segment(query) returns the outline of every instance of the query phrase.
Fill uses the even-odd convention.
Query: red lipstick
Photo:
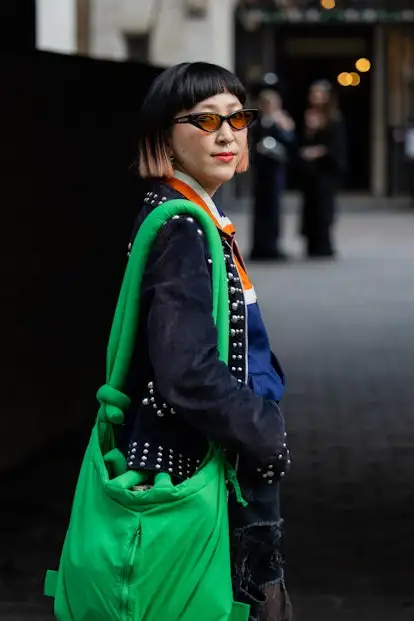
[[[227,163],[231,162],[234,158],[235,157],[234,153],[228,152],[221,152],[223,153],[214,154],[213,158],[214,157],[219,160]]]

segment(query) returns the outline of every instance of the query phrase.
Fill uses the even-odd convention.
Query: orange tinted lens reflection
[[[242,129],[248,126],[248,124],[251,122],[253,115],[251,112],[240,111],[242,112],[238,112],[231,116],[231,125],[236,129]]]
[[[218,129],[220,123],[220,119],[217,115],[211,114],[205,114],[207,115],[197,116],[197,122],[201,128],[207,131],[213,131]]]

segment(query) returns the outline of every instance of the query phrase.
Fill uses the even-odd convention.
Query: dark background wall
[[[1,77],[0,117],[3,132],[0,143],[1,259],[1,395],[2,433],[0,437],[0,471],[10,468],[48,440],[74,427],[82,417],[95,417],[94,391],[104,380],[105,350],[112,313],[124,266],[130,229],[136,213],[137,196],[140,191],[133,167],[138,111],[148,87],[159,70],[136,63],[115,63],[34,51],[34,3],[16,3],[20,9],[2,21],[1,31],[8,30],[8,42],[0,61]]]
[[[25,52],[34,50],[36,33],[35,23],[36,7],[36,0],[14,0],[11,2],[2,2],[0,5],[0,52],[14,52],[21,54]]]

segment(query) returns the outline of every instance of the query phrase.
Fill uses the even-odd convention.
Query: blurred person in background
[[[324,80],[313,83],[309,90],[308,107],[305,113],[304,129],[299,152],[300,182],[303,199],[302,203],[301,234],[306,240],[307,257],[333,257],[336,253],[332,237],[332,229],[335,221],[336,205],[336,197],[346,165],[346,150],[344,125],[332,87],[329,82]]]
[[[276,90],[265,88],[259,92],[257,104],[259,111],[259,121],[252,130],[253,178],[253,191],[254,195],[253,212],[253,238],[250,259],[255,260],[286,260],[288,256],[280,249],[281,225],[281,196],[285,188],[286,166],[291,157],[292,149],[296,143],[295,123],[287,112],[283,109],[281,96]]]

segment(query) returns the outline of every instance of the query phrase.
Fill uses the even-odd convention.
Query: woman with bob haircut
[[[290,464],[284,421],[278,405],[284,389],[284,374],[271,349],[256,298],[237,244],[233,224],[214,203],[213,196],[221,185],[248,168],[248,128],[256,118],[256,110],[245,107],[246,93],[238,78],[224,68],[203,62],[180,64],[167,69],[154,80],[141,109],[138,151],[139,174],[147,186],[133,231],[132,240],[145,217],[159,205],[172,199],[183,198],[195,203],[209,214],[220,233],[227,265],[230,309],[230,353],[228,366],[218,359],[216,328],[212,316],[211,260],[203,233],[194,218],[174,215],[161,229],[150,252],[141,287],[141,316],[135,351],[126,388],[132,402],[117,442],[127,458],[129,468],[147,472],[149,476],[166,471],[176,485],[194,474],[208,451],[210,439],[226,450],[230,460],[238,456],[238,480],[248,507],[237,504],[234,492],[229,492],[229,505],[233,588],[235,599],[251,606],[250,621],[285,621],[291,618],[291,607],[285,587],[280,547],[282,527],[279,504],[279,480],[285,476]],[[162,405],[159,412],[148,408],[154,400]]]

